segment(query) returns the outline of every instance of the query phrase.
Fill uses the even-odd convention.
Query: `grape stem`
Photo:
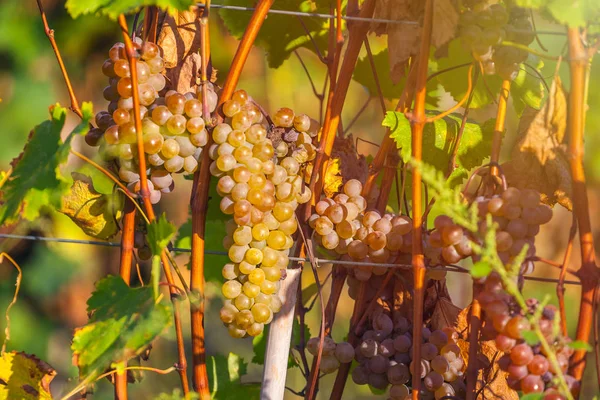
[[[467,90],[465,94],[461,100],[449,109],[441,113],[431,117],[427,118],[426,123],[430,123],[443,118],[448,115],[452,113],[461,107],[464,103],[468,101],[473,90],[472,75],[473,67],[472,63],[468,70],[467,83]]]
[[[558,282],[556,288],[557,297],[559,302],[559,308],[561,319],[561,328],[564,336],[568,336],[567,321],[565,302],[565,292],[564,283],[567,272],[571,272],[568,267],[573,247],[574,239],[577,232],[577,222],[576,215],[573,213],[572,219],[572,223],[569,234],[569,239],[565,251],[562,263],[560,267],[561,269]]]
[[[4,354],[6,350],[6,345],[9,340],[10,342],[10,320],[9,313],[11,309],[17,301],[21,283],[22,277],[22,271],[20,267],[12,257],[6,252],[2,252],[0,255],[0,264],[2,264],[4,258],[8,259],[10,263],[14,266],[18,273],[16,280],[15,287],[15,291],[11,302],[7,307],[5,312],[6,326],[4,332],[5,332],[5,336],[0,353],[0,354]]]
[[[41,0],[37,0],[37,4],[39,9],[45,32],[45,33],[49,40],[58,62],[71,102],[70,109],[73,112],[81,118],[83,118],[83,115],[73,88],[68,74],[54,36],[54,30],[49,27],[47,19]]]
[[[369,174],[363,188],[363,196],[367,196],[370,192],[375,181],[385,162],[388,153],[397,151],[394,140],[390,136],[390,131],[388,129],[370,167]],[[404,112],[408,110],[412,102],[414,90],[414,83],[416,78],[417,66],[417,62],[413,58],[409,73],[395,111],[400,112]]]
[[[414,284],[413,319],[413,338],[415,338],[413,345],[413,359],[421,360],[421,339],[422,334],[425,274],[426,270],[424,262],[422,235],[422,183],[421,172],[415,168],[412,172],[412,202],[413,208],[412,251],[412,260]],[[427,74],[433,24],[433,0],[426,0],[425,7],[421,44],[418,56],[414,106],[411,117],[412,145],[412,157],[417,163],[422,161],[423,130],[426,120],[425,110]],[[412,376],[412,400],[418,400],[421,382],[421,363],[416,363],[414,372]]]
[[[596,263],[594,249],[594,240],[591,228],[585,176],[583,165],[584,143],[584,134],[587,84],[586,73],[590,67],[590,56],[582,44],[580,28],[568,28],[569,61],[571,84],[571,89],[569,95],[569,102],[567,124],[567,132],[570,139],[569,146],[571,174],[573,182],[573,211],[576,217],[579,233],[582,265],[577,273],[582,283],[582,292],[576,336],[576,340],[588,342],[594,311],[594,293],[599,283],[599,271]],[[581,380],[586,366],[586,350],[577,350],[571,358],[570,363],[570,372],[577,380]]]
[[[496,177],[499,175],[499,169],[498,165],[502,143],[502,138],[504,133],[508,98],[510,93],[511,81],[509,80],[503,80],[498,102],[495,126],[492,140],[492,144],[490,162],[490,175]]]
[[[126,202],[122,222],[121,250],[120,259],[119,274],[125,283],[130,287],[131,271],[133,254],[135,230],[135,223],[136,207],[130,202]],[[114,380],[114,387],[115,399],[124,400],[128,399],[127,384],[128,384],[127,373],[122,369],[115,371]],[[127,366],[126,362],[123,362],[123,367]]]
[[[137,76],[137,58],[133,44],[129,36],[127,23],[124,15],[120,14],[118,20],[124,40],[126,52],[129,63],[131,75],[134,119],[137,137],[138,159],[140,171],[140,192],[146,213],[150,222],[155,221],[155,215],[150,201],[146,168],[142,126],[140,115],[140,107]],[[178,370],[184,395],[187,396],[189,392],[189,385],[187,375],[187,363],[185,355],[185,351],[183,335],[179,310],[177,304],[177,291],[173,287],[175,284],[166,253],[168,249],[163,249],[161,256],[161,260],[166,279],[169,284],[170,299],[173,304],[173,313],[178,354]]]
[[[558,56],[551,56],[541,52],[535,50],[530,48],[527,46],[522,44],[509,41],[502,41],[498,46],[514,47],[521,50],[526,51],[526,52],[537,56],[545,59],[557,61],[561,58]]]
[[[194,184],[190,200],[192,212],[192,254],[190,258],[190,282],[191,294],[194,300],[190,302],[190,310],[192,341],[193,386],[199,393],[202,400],[210,399],[210,391],[206,366],[205,345],[204,314],[205,305],[204,300],[204,254],[205,240],[204,242],[208,189],[210,182],[210,173],[206,179],[199,179],[205,176],[210,162],[207,158],[208,151],[203,151],[201,164],[198,172],[194,174]],[[210,11],[210,1],[207,1],[202,11],[202,15],[200,19],[200,36],[201,44],[200,48],[201,64],[200,76],[201,80],[203,118],[206,122],[208,128],[212,127],[213,123],[208,100],[208,64],[210,56],[209,24],[208,15]],[[208,142],[206,146],[211,146]]]

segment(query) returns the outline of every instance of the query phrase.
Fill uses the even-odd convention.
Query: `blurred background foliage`
[[[0,250],[9,252],[23,268],[23,281],[18,302],[11,312],[11,339],[7,348],[35,354],[52,365],[59,372],[51,387],[57,396],[76,385],[77,371],[71,364],[70,342],[74,328],[87,322],[85,303],[98,279],[118,270],[118,250],[114,248],[71,244],[32,242],[0,239]],[[57,102],[68,106],[69,99],[52,50],[45,35],[35,1],[3,0],[0,4],[0,118],[2,141],[0,148],[0,169],[7,169],[11,160],[19,154],[33,126],[47,118],[49,106]],[[104,17],[86,16],[73,20],[67,14],[61,0],[44,1],[50,23],[80,101],[94,101],[96,111],[106,107],[101,92],[106,83],[100,69],[110,47],[121,38],[117,24]],[[303,48],[276,69],[269,68],[267,55],[262,48],[255,48],[250,56],[239,84],[271,113],[280,107],[288,107],[319,120],[321,114],[320,105],[300,60],[301,58],[315,83],[317,92],[322,92],[326,69],[314,52]],[[349,132],[358,140],[358,152],[367,156],[375,154],[379,142],[384,133],[381,123],[383,116],[367,60],[358,64],[356,80],[352,82],[342,116],[343,127],[361,113]],[[207,291],[206,346],[210,354],[238,353],[249,363],[253,357],[252,342],[230,339],[218,317],[221,301],[219,279],[224,256],[209,256],[207,263]],[[594,111],[600,109],[600,69],[595,65],[590,76],[586,137],[586,167],[592,216],[600,214],[600,134],[600,114]],[[557,205],[553,221],[542,229],[536,244],[540,256],[561,262],[572,215]],[[36,234],[50,237],[87,238],[67,217],[49,210],[35,222],[0,229],[4,232]],[[212,61],[222,84],[238,42],[228,32],[216,11],[210,17]],[[181,180],[175,193],[164,197],[160,207],[176,225],[183,225],[188,218],[190,182]],[[152,398],[162,392],[171,392],[178,384],[177,374],[164,376],[156,375],[130,387],[132,399]],[[370,39],[384,93],[392,97],[400,95],[402,85],[392,85],[388,72],[385,39],[371,35]],[[152,351],[150,363],[159,368],[167,368],[175,362],[175,341],[172,333],[159,341]],[[462,274],[450,274],[447,282],[455,303],[463,308],[471,297],[471,278]],[[0,309],[4,310],[12,298],[16,273],[7,262],[0,266]],[[220,250],[224,229],[216,206],[209,212],[208,249]],[[352,303],[344,292],[333,332],[335,341],[345,338]],[[580,292],[578,286],[567,286],[567,305],[570,331],[575,330]],[[594,356],[590,353],[583,398],[588,399],[596,392]],[[553,284],[528,282],[525,286],[526,295],[541,298],[546,293],[555,294]],[[566,41],[565,36],[553,35],[540,38],[551,54],[562,53]],[[509,154],[519,119],[510,107],[504,154]],[[349,382],[344,396],[349,399],[375,398],[368,390]],[[96,385],[94,399],[112,399],[112,386],[105,380]],[[297,367],[289,372],[288,386],[299,391],[306,383]],[[480,123],[495,115],[494,105],[472,111],[471,118]],[[454,104],[452,98],[438,89],[439,103],[431,96],[431,105],[444,109]],[[261,379],[262,367],[251,364],[243,382],[257,382]],[[327,399],[334,378],[333,374],[322,379],[320,399]],[[557,277],[559,272],[552,267],[539,264],[535,274],[546,277]],[[550,82],[556,68],[556,62],[546,62],[541,72],[546,81]],[[308,316],[307,323],[312,332],[318,332],[318,313],[316,309]],[[538,29],[564,31],[562,27],[547,23],[537,17]],[[79,138],[74,147],[90,156],[94,152]],[[567,65],[563,62],[559,70],[565,86],[569,87]],[[315,282],[308,268],[302,280],[304,289]],[[84,168],[90,174],[94,170],[71,158],[70,169]],[[574,269],[578,267],[579,253],[576,245],[570,265]],[[67,123],[71,127],[77,123],[77,117],[70,114]],[[187,263],[187,254],[177,256],[180,266]],[[323,280],[331,267],[323,266],[319,272]],[[149,265],[141,265],[142,275],[148,277]],[[396,103],[388,98],[386,108],[393,109]],[[176,244],[186,248],[190,244],[183,239]],[[187,343],[189,348],[189,326],[186,320]],[[290,16],[289,24],[299,23]],[[239,15],[243,22],[249,15]],[[393,195],[389,203],[397,204]]]

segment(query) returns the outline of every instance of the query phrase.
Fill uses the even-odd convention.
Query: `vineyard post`
[[[571,88],[569,96],[567,125],[569,140],[570,165],[573,184],[573,211],[577,219],[580,240],[581,266],[577,273],[582,283],[582,290],[579,316],[575,340],[588,342],[594,313],[594,294],[599,282],[599,272],[595,262],[594,241],[591,227],[584,169],[583,164],[584,147],[583,142],[584,136],[586,77],[586,70],[589,60],[589,56],[582,43],[580,28],[568,28],[569,61],[571,82]],[[577,350],[571,358],[569,371],[579,382],[583,376],[586,364],[586,350]]]
[[[422,238],[422,185],[421,172],[416,168],[412,168],[412,198],[413,212],[412,249],[412,260],[414,280],[413,325],[413,360],[421,360],[421,342],[423,315],[425,272]],[[433,20],[433,0],[427,0],[425,4],[425,10],[421,43],[418,58],[414,108],[411,116],[412,146],[412,158],[418,162],[422,159],[423,130],[426,122],[425,108],[429,53],[431,41]],[[418,400],[421,381],[421,362],[416,362],[412,377],[412,400]]]

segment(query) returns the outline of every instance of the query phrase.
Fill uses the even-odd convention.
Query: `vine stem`
[[[387,156],[391,151],[396,151],[396,147],[394,141],[390,136],[390,132],[388,128],[383,140],[376,154],[370,167],[369,175],[363,187],[363,195],[365,196],[369,194],[375,181],[385,162]],[[395,111],[404,113],[409,109],[413,99],[417,67],[417,63],[414,59]]]
[[[142,127],[140,115],[140,107],[137,76],[137,60],[133,44],[129,36],[127,24],[125,17],[122,13],[118,18],[118,22],[123,34],[126,52],[130,67],[131,76],[134,117],[137,139],[138,158],[140,173],[140,193],[148,219],[152,222],[155,220],[155,214],[149,196]],[[178,370],[180,377],[183,392],[186,398],[189,392],[189,386],[187,374],[187,364],[185,353],[183,334],[179,309],[177,303],[178,294],[176,289],[168,258],[166,254],[167,250],[163,249],[161,256],[161,260],[166,279],[169,285],[170,298],[173,305],[173,312],[177,346],[178,358]]]
[[[424,262],[422,235],[422,183],[421,172],[417,167],[412,169],[412,194],[413,216],[412,245],[412,261],[414,280],[413,325],[413,359],[421,360],[421,340],[422,332],[425,274],[426,270]],[[411,128],[412,134],[412,157],[417,163],[422,160],[423,129],[426,122],[425,110],[428,63],[433,24],[433,0],[427,0],[425,4],[425,10],[421,43],[418,58],[418,69],[416,73],[415,102],[412,114]],[[412,400],[418,400],[419,396],[421,380],[421,363],[417,362],[415,366],[415,370],[412,376]]]
[[[205,306],[204,299],[204,269],[205,229],[208,189],[210,182],[210,173],[207,178],[200,180],[200,176],[207,176],[195,174],[194,179],[194,187],[190,201],[192,212],[192,252],[190,260],[190,286],[193,299],[190,308],[192,343],[193,381],[194,387],[199,393],[202,400],[210,400],[210,392],[207,373],[205,349],[204,310]],[[210,50],[208,13],[210,9],[210,1],[207,1],[202,11],[203,13],[200,19],[201,57],[201,86],[203,98],[202,104],[203,108],[203,117],[209,127],[213,125],[208,102],[207,72]],[[209,151],[203,151],[202,162],[199,170],[208,169],[210,161],[206,156]],[[200,191],[200,196],[195,196]],[[205,201],[199,202],[204,197]],[[199,184],[204,181],[204,185]]]
[[[44,9],[41,0],[37,0],[37,4],[39,9],[45,32],[45,33],[49,40],[58,62],[63,78],[65,82],[70,99],[71,104],[70,109],[81,118],[84,118],[78,102],[61,55],[54,37],[54,30],[49,27]]]
[[[569,148],[571,173],[573,182],[573,211],[576,215],[579,234],[582,265],[578,271],[578,275],[582,283],[582,292],[576,336],[577,340],[588,342],[593,318],[594,291],[598,285],[599,275],[595,259],[593,234],[591,228],[585,176],[583,164],[584,145],[583,147],[585,114],[586,70],[589,62],[588,55],[581,42],[580,32],[578,28],[568,28],[569,61],[571,82],[571,88],[569,96],[568,119]],[[571,358],[569,371],[577,380],[581,380],[586,366],[586,350],[577,350]]]
[[[3,342],[0,354],[4,354],[6,350],[6,345],[9,340],[10,342],[10,320],[9,313],[11,309],[17,301],[21,283],[22,279],[22,270],[16,261],[6,252],[2,252],[0,255],[0,265],[3,261],[3,257],[4,258],[8,259],[10,263],[14,266],[18,273],[15,285],[15,290],[12,301],[8,306],[5,312],[6,325],[5,330],[5,338]]]
[[[429,123],[443,118],[448,115],[452,113],[461,107],[468,101],[472,92],[472,77],[473,65],[472,63],[468,70],[467,85],[468,85],[467,90],[465,94],[461,100],[449,109],[439,114],[429,118],[427,118],[426,122]]]
[[[481,325],[481,307],[479,301],[473,297],[471,304],[469,323],[470,330],[469,333],[469,344],[468,353],[469,361],[467,369],[467,375],[466,379],[467,387],[467,400],[473,400],[477,397],[476,392],[477,388],[478,368],[477,355],[479,351],[479,332]],[[473,290],[476,291],[476,284],[473,284]]]
[[[335,89],[327,109],[324,125],[322,131],[322,139],[314,163],[311,179],[311,188],[314,187],[312,195],[313,201],[320,198],[323,184],[323,179],[332,150],[340,120],[341,113],[358,56],[365,37],[369,28],[369,24],[364,22],[358,22],[349,28],[349,38],[346,50],[335,85]],[[373,14],[375,6],[375,0],[366,0],[363,4],[358,17],[366,18],[370,18]],[[307,203],[305,210],[305,218],[310,212],[310,203]],[[321,179],[317,181],[319,174]]]
[[[563,257],[563,261],[560,267],[561,269],[558,282],[556,287],[556,291],[559,304],[559,309],[561,320],[561,329],[564,336],[568,338],[567,316],[565,302],[565,292],[564,283],[566,275],[569,270],[568,266],[570,257],[571,257],[575,236],[577,232],[577,220],[575,214],[573,214],[573,219],[569,234],[569,238],[565,252]]]
[[[495,126],[492,141],[492,145],[490,163],[490,172],[492,176],[498,176],[499,172],[498,166],[503,136],[505,128],[505,124],[507,107],[507,103],[510,91],[511,84],[511,80],[503,80],[498,103]]]
[[[136,207],[129,201],[125,203],[124,214],[122,221],[123,226],[122,230],[119,274],[125,283],[130,287],[130,281],[132,264],[135,233],[135,223]],[[126,400],[128,397],[127,386],[128,382],[127,377],[127,373],[121,369],[114,374],[114,388],[115,398],[121,400]],[[125,368],[127,366],[126,362],[123,362]]]

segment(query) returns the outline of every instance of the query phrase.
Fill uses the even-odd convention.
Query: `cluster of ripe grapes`
[[[394,262],[400,253],[410,253],[412,244],[412,220],[405,216],[389,214],[382,215],[377,211],[373,210],[367,211],[367,200],[361,195],[362,185],[359,180],[353,179],[346,182],[343,187],[343,191],[332,198],[326,198],[318,202],[315,207],[315,213],[309,219],[309,225],[314,231],[313,238],[317,244],[328,251],[332,256],[346,260],[376,263]],[[382,275],[386,269],[375,266],[360,266],[351,269],[353,277],[360,281],[367,281],[373,274]]]
[[[164,69],[160,46],[149,42],[143,42],[137,37],[133,44],[139,58],[136,67],[145,157],[149,176],[150,200],[154,204],[160,200],[162,193],[170,193],[174,188],[172,173],[192,173],[197,169],[201,153],[208,140],[208,135],[203,117],[203,100],[201,91],[185,93],[179,93],[173,90],[167,90],[165,77],[162,73]],[[106,111],[100,111],[95,117],[97,128],[90,130],[86,137],[86,142],[92,146],[99,146],[101,155],[108,161],[114,161],[120,179],[126,183],[132,192],[139,192],[139,174],[137,136],[133,113],[132,81],[130,67],[123,43],[116,43],[109,52],[109,57],[102,66],[102,71],[109,79],[109,84],[104,91],[104,98],[110,102]],[[217,104],[217,95],[211,85],[206,100],[209,112],[213,112]]]
[[[463,42],[471,51],[474,58],[482,64],[486,74],[497,74],[503,79],[514,80],[518,73],[520,64],[526,60],[528,56],[527,51],[509,46],[500,46],[501,42],[505,40],[527,46],[534,40],[535,36],[528,12],[518,7],[511,7],[508,11],[503,4],[496,3],[488,6],[479,6],[462,14],[459,22],[460,26],[460,35]]]
[[[488,214],[492,215],[493,222],[498,225],[496,235],[496,245],[499,258],[507,265],[527,246],[527,259],[535,256],[535,237],[539,231],[541,225],[550,221],[552,217],[552,208],[542,203],[539,192],[532,189],[520,189],[513,187],[508,187],[502,194],[489,197],[480,197],[474,198],[478,208],[479,221],[478,236],[483,237],[488,228],[486,218]],[[427,240],[430,255],[436,248],[439,253],[439,263],[453,264],[472,255],[471,241],[475,240],[475,232],[467,232],[453,222],[449,217],[442,215],[435,218],[434,225],[435,229],[428,235]],[[521,274],[529,274],[533,272],[533,261],[525,261],[521,267]],[[482,244],[480,239],[478,244]]]
[[[355,349],[355,358],[359,365],[352,371],[352,378],[355,383],[361,385],[367,384],[380,390],[390,389],[388,394],[391,400],[403,400],[410,399],[410,386],[416,360],[412,359],[413,340],[412,333],[412,326],[406,318],[399,316],[394,323],[388,314],[380,310],[371,319],[371,328],[363,333],[359,344]],[[441,399],[447,396],[464,397],[466,388],[463,375],[465,364],[458,346],[454,340],[458,337],[451,328],[433,331],[423,326],[421,342],[421,358],[420,362],[422,385],[421,399]]]
[[[269,131],[279,126],[266,126],[260,109],[244,90],[238,90],[223,105],[223,112],[227,118],[226,122],[216,126],[212,132],[213,144],[208,149],[211,160],[210,171],[212,175],[218,177],[217,190],[222,197],[220,208],[222,212],[234,217],[227,225],[227,235],[223,241],[231,262],[223,267],[223,277],[228,280],[222,285],[222,293],[228,299],[220,314],[222,322],[226,324],[231,336],[240,338],[247,335],[256,336],[281,308],[281,301],[277,294],[282,273],[289,263],[288,255],[294,243],[292,236],[298,228],[295,212],[297,206],[310,200],[311,196],[310,190],[304,186],[300,171],[307,159],[299,158],[288,145],[277,150],[268,136]],[[288,108],[275,114],[275,121],[285,127],[293,127],[297,132],[305,133],[310,129],[311,121],[306,115],[295,115]]]
[[[557,372],[547,359],[548,355],[540,345],[530,345],[524,341],[523,332],[532,330],[532,324],[525,315],[533,315],[540,305],[536,299],[527,300],[528,310],[522,310],[515,304],[513,299],[505,292],[499,276],[494,273],[486,278],[483,289],[477,297],[486,315],[483,333],[488,339],[495,339],[496,347],[505,354],[499,361],[501,368],[508,373],[507,382],[512,389],[521,391],[525,394],[532,393],[545,393],[544,400],[565,400],[564,396],[559,393],[553,385],[553,378]],[[555,353],[561,372],[566,374],[570,357],[574,351],[568,345],[569,340],[558,333],[558,323],[559,316],[556,307],[547,304],[541,311],[541,318],[538,323],[541,331]],[[568,375],[564,375],[570,390],[575,394],[578,390],[578,383],[576,379]]]
[[[337,370],[340,366],[340,364],[351,363],[353,360],[355,355],[355,351],[352,345],[346,341],[337,343],[330,337],[326,336],[323,342],[321,362],[319,366],[319,371],[325,374],[331,373]],[[309,339],[306,345],[306,349],[314,356],[316,357],[318,353],[320,342],[320,337],[314,337]]]

